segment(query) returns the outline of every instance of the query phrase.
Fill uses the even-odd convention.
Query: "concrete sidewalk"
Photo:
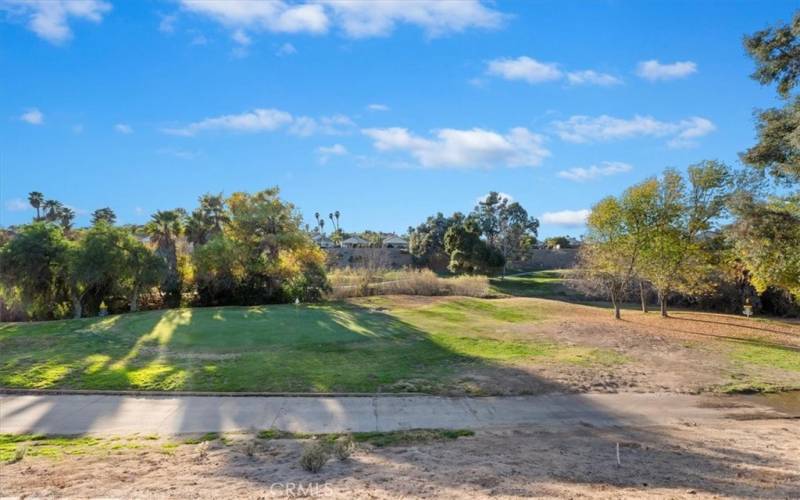
[[[662,425],[736,418],[771,418],[787,416],[766,406],[739,398],[689,395],[620,393],[612,394],[552,395],[517,397],[455,398],[424,396],[397,397],[250,397],[174,396],[143,397],[111,395],[0,395],[0,433],[17,433],[123,435],[141,433],[168,435],[185,433],[247,431],[275,428],[295,432],[344,432],[385,431],[415,428],[479,428],[524,425],[554,426],[584,424],[598,427]]]

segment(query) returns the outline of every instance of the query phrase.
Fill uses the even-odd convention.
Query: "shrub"
[[[319,472],[328,460],[329,456],[328,446],[321,442],[315,442],[305,446],[300,459],[300,464],[304,470],[314,473]]]
[[[349,458],[355,450],[356,446],[352,436],[346,435],[336,440],[333,445],[333,451],[335,456],[340,460],[345,460]]]
[[[476,297],[483,297],[488,296],[490,291],[488,278],[484,276],[462,276],[447,278],[440,277],[428,269],[414,270],[410,269],[398,270],[390,270],[386,269],[374,270],[348,268],[335,270],[329,273],[329,277],[332,287],[329,298],[337,299],[375,295],[388,295],[392,294],[405,295],[435,296],[440,295],[460,295]]]
[[[16,447],[13,457],[7,462],[10,464],[16,463],[22,461],[28,453],[29,447],[27,444],[21,444]]]

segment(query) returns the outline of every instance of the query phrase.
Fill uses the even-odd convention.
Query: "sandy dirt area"
[[[567,363],[545,358],[535,358],[511,364],[487,364],[464,369],[460,379],[451,385],[455,394],[538,394],[552,392],[659,392],[696,393],[726,391],[738,386],[733,391],[800,390],[800,321],[790,319],[759,320],[730,315],[681,310],[670,311],[670,317],[662,318],[657,311],[624,310],[622,320],[614,320],[610,309],[555,300],[531,298],[499,299],[501,302],[539,309],[545,319],[536,322],[506,323],[491,334],[492,338],[515,341],[539,340],[574,346],[597,348],[620,356],[607,362]],[[413,308],[453,300],[449,297],[391,297],[395,307]],[[777,367],[773,361],[779,356],[793,368]]]
[[[0,468],[0,495],[9,496],[240,498],[247,497],[414,498],[554,497],[587,498],[712,498],[727,497],[800,498],[800,435],[796,419],[767,419],[744,421],[731,420],[699,427],[690,421],[678,426],[637,428],[551,427],[521,427],[478,432],[475,436],[446,441],[379,448],[362,443],[350,458],[342,461],[333,458],[316,474],[304,471],[297,462],[307,440],[261,440],[245,433],[210,442],[204,457],[202,444],[184,444],[168,451],[160,441],[142,440],[140,448],[114,450],[55,458],[33,457]]]

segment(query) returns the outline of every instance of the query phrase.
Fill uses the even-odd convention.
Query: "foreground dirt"
[[[700,427],[688,421],[679,426],[664,427],[600,429],[587,426],[556,428],[529,427],[486,431],[454,441],[380,448],[362,444],[348,460],[331,459],[317,475],[304,471],[298,463],[304,440],[260,440],[246,434],[210,442],[205,457],[200,449],[205,445],[182,445],[167,453],[159,442],[142,440],[142,449],[126,449],[57,458],[32,457],[0,468],[0,496],[138,497],[199,497],[203,498],[284,497],[379,498],[416,497],[432,498],[537,497],[641,498],[720,497],[800,498],[800,440],[796,420],[775,419],[748,421],[728,421]]]
[[[460,379],[451,384],[452,393],[461,394],[538,394],[552,392],[659,392],[696,393],[725,391],[748,392],[800,389],[800,323],[796,320],[760,320],[730,315],[689,311],[670,311],[670,318],[661,318],[657,311],[645,314],[637,310],[624,310],[622,320],[615,320],[610,309],[555,300],[532,298],[497,299],[507,304],[538,309],[545,319],[536,322],[506,323],[491,334],[492,338],[510,341],[545,341],[566,345],[595,348],[619,355],[604,362],[567,363],[542,357],[509,364],[484,365],[463,369]],[[450,297],[414,297],[392,296],[390,308],[421,308],[454,299]],[[779,356],[785,365],[780,367],[772,361]]]

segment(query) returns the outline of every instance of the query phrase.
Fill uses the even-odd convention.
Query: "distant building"
[[[332,240],[331,240],[322,234],[315,234],[311,239],[321,248],[331,248],[335,246]]]
[[[382,240],[382,247],[389,248],[408,249],[408,241],[396,235],[392,234]]]
[[[369,246],[369,242],[366,240],[357,236],[353,236],[342,241],[342,247],[347,248],[364,248]]]

